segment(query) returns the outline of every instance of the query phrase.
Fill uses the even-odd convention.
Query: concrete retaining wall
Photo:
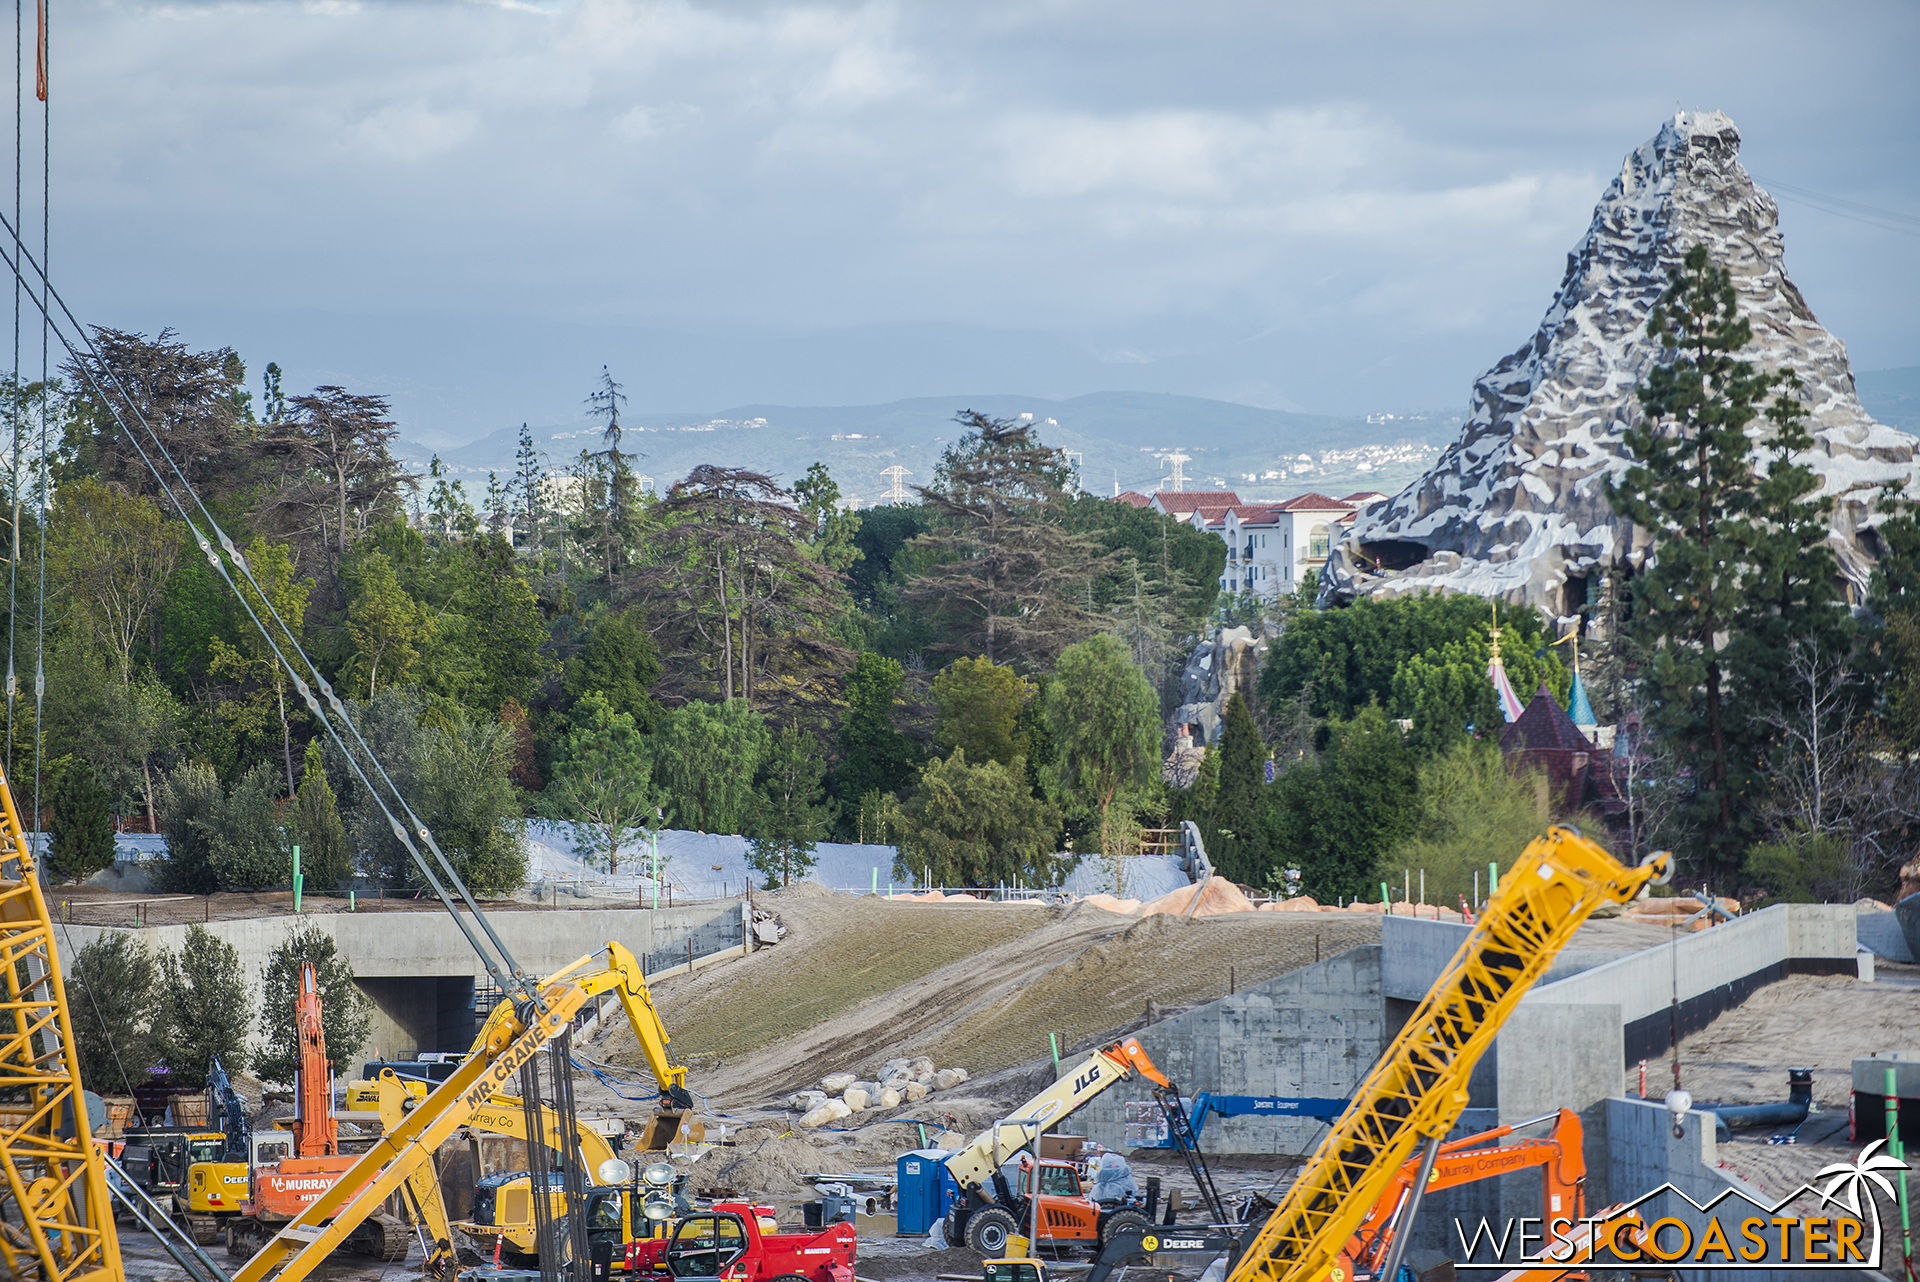
[[[235,948],[249,992],[258,992],[271,956],[299,926],[312,926],[330,935],[375,1005],[374,1024],[356,1059],[377,1048],[387,1058],[427,1050],[464,1050],[472,1034],[471,1012],[474,991],[491,983],[464,934],[446,912],[336,913],[213,921],[204,928]],[[685,966],[690,948],[695,959],[744,949],[746,909],[743,901],[726,900],[658,909],[493,910],[486,917],[522,967],[537,977],[553,972],[617,940],[643,959],[649,974]],[[55,927],[62,963],[98,935],[123,928],[74,925]],[[183,924],[130,930],[153,952],[180,949],[189,928]]]
[[[1386,1030],[1380,994],[1381,948],[1368,944],[1148,1026],[1136,1034],[1154,1063],[1189,1097],[1197,1092],[1346,1099],[1378,1057]],[[1311,1119],[1212,1118],[1206,1124],[1201,1141],[1208,1154],[1299,1154],[1311,1152],[1327,1132],[1325,1124]],[[1124,1149],[1128,1102],[1152,1102],[1151,1084],[1132,1078],[1089,1103],[1067,1127],[1112,1148]]]

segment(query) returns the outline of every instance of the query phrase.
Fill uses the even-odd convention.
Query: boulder
[[[825,1103],[829,1098],[825,1092],[817,1090],[805,1090],[794,1093],[786,1099],[785,1106],[788,1110],[803,1113],[809,1112]]]
[[[930,1074],[935,1070],[934,1060],[925,1056],[917,1056],[908,1061],[908,1067],[917,1079],[921,1073]]]
[[[845,1105],[853,1112],[862,1111],[869,1107],[871,1096],[859,1086],[849,1086],[844,1091],[841,1098]]]
[[[934,1075],[932,1086],[937,1090],[948,1090],[968,1080],[966,1071],[955,1068],[939,1069]]]
[[[848,1087],[852,1085],[858,1080],[856,1075],[852,1073],[833,1073],[825,1076],[820,1080],[819,1089],[829,1096],[838,1096]]]
[[[897,1107],[902,1101],[902,1093],[891,1087],[882,1087],[874,1103],[873,1107],[885,1109]]]
[[[819,1128],[851,1116],[853,1110],[841,1100],[829,1099],[807,1113],[798,1121],[800,1126],[810,1128]]]
[[[902,1099],[906,1102],[911,1103],[918,1102],[926,1098],[929,1093],[929,1085],[915,1080],[907,1083],[901,1090]]]

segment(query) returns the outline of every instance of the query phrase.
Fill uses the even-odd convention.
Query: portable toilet
[[[959,1191],[957,1183],[945,1163],[950,1154],[947,1150],[923,1149],[906,1153],[898,1158],[896,1194],[897,1232],[902,1235],[925,1235],[941,1220]]]

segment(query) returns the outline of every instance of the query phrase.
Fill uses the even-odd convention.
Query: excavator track
[[[359,1225],[347,1243],[347,1249],[354,1254],[378,1259],[385,1263],[402,1263],[409,1257],[411,1245],[411,1234],[400,1220],[383,1213],[371,1216]]]

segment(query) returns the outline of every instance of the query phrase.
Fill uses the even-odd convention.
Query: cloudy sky
[[[254,370],[277,359],[296,389],[331,380],[393,395],[412,436],[451,443],[515,422],[568,423],[603,362],[627,383],[635,409],[709,411],[750,402],[835,404],[990,391],[1062,396],[1109,388],[1173,391],[1323,413],[1462,406],[1473,375],[1527,337],[1620,159],[1679,107],[1724,109],[1743,130],[1745,163],[1782,198],[1790,272],[1863,370],[1920,363],[1919,8],[1911,4],[1455,4],[1131,3],[1126,0],[929,0],[925,3],[650,3],[637,0],[221,0],[53,0],[53,273],[85,320],[237,347]]]

